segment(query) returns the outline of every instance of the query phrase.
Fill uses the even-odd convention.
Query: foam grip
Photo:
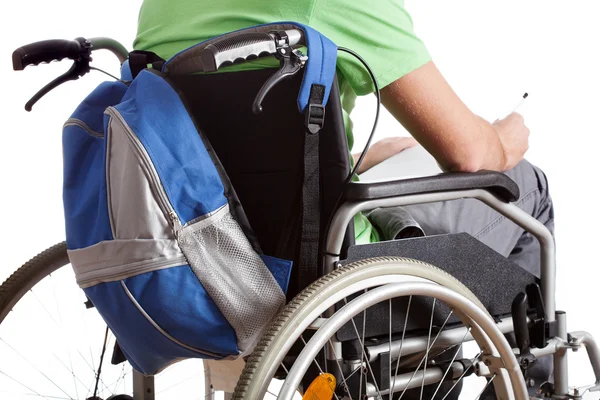
[[[29,65],[37,65],[41,63],[48,63],[52,61],[59,61],[65,58],[76,59],[79,57],[80,49],[80,45],[77,41],[63,40],[47,40],[29,44],[16,49],[13,53],[12,58],[14,70],[22,70]]]
[[[246,33],[233,36],[229,35],[218,40],[206,46],[201,55],[204,72],[215,72],[221,67],[258,58],[275,54],[276,50],[275,40],[269,33]]]

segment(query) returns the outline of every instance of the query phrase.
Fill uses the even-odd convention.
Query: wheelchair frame
[[[360,212],[382,207],[405,206],[469,198],[476,199],[497,211],[536,237],[540,244],[542,297],[546,306],[546,322],[557,322],[558,336],[549,340],[547,346],[541,349],[531,349],[531,353],[535,356],[553,355],[554,371],[554,398],[579,398],[587,391],[600,391],[600,351],[597,344],[590,334],[586,332],[567,333],[566,312],[556,311],[555,297],[556,279],[556,256],[554,239],[550,231],[540,222],[513,204],[501,200],[487,190],[475,189],[453,191],[415,194],[403,196],[374,198],[356,202],[348,201],[342,204],[335,213],[328,233],[324,261],[324,273],[328,274],[339,266],[339,255],[342,248],[345,230],[354,216]],[[569,392],[567,354],[568,349],[577,350],[582,346],[586,348],[596,379],[594,384]],[[512,321],[507,317],[487,333],[492,335],[491,340],[504,340],[503,334],[513,331]],[[444,343],[450,346],[459,344],[467,328],[457,328],[447,332]],[[427,350],[427,338],[413,338],[404,354],[416,353]],[[371,361],[389,348],[389,344],[366,347]],[[506,366],[512,379],[522,378],[520,368],[511,369]],[[400,341],[395,341],[391,343],[392,349],[400,348]],[[431,376],[436,373],[432,371],[425,371],[425,380],[427,372]],[[489,359],[485,364],[489,364],[493,370],[493,364]]]
[[[361,201],[346,201],[335,212],[327,237],[322,269],[324,276],[338,268],[346,229],[354,216],[360,212],[382,207],[402,206],[470,198],[477,199],[495,210],[535,236],[540,243],[542,297],[546,306],[546,322],[556,322],[559,336],[549,339],[545,348],[532,348],[531,353],[536,357],[553,355],[554,367],[554,399],[580,398],[586,391],[600,391],[600,349],[590,334],[582,331],[567,333],[566,314],[561,311],[556,311],[555,296],[556,280],[556,263],[554,238],[551,233],[545,226],[513,204],[503,201],[485,189],[471,189],[469,190],[454,190],[420,193],[407,195],[366,198]],[[503,344],[499,350],[503,352],[510,352],[510,365],[497,365],[499,359],[490,354],[484,355],[483,362],[477,363],[475,367],[480,375],[489,376],[491,371],[503,368],[507,370],[518,398],[526,398],[526,392],[520,368],[513,353],[503,335],[512,331],[514,327],[511,318],[505,318],[497,324],[475,305],[456,293],[446,293],[449,301],[463,302],[465,306],[471,307],[479,316],[479,323],[486,325],[486,332],[493,342]],[[585,346],[596,379],[594,384],[569,392],[568,381],[567,349],[576,350]],[[134,371],[134,391],[136,399],[154,399],[154,379]],[[120,56],[119,60],[123,63],[126,52],[118,43],[102,38],[75,44],[79,52],[80,47],[91,54],[91,43],[98,49],[107,49]],[[466,332],[467,327],[461,327],[442,332],[439,343],[449,346],[459,344],[462,337],[472,339],[473,335]],[[373,361],[381,354],[390,349],[391,353],[399,351],[402,341],[394,341],[390,343],[365,346],[369,362]],[[427,339],[420,337],[405,339],[403,345],[405,354],[414,354],[425,351],[428,345]],[[422,373],[422,378],[431,383],[439,381],[440,377],[431,369]],[[412,283],[413,288],[426,293],[432,285],[425,283]],[[309,329],[317,329],[323,325],[324,320],[319,318],[310,325]],[[89,60],[73,59],[77,62],[88,63],[80,67],[88,73]],[[301,363],[310,363],[310,359],[301,356],[296,360]],[[210,384],[206,384],[206,395],[210,396],[212,392]],[[409,384],[398,379],[399,389]],[[334,340],[333,345],[341,347],[341,343]],[[333,354],[328,350],[328,358],[333,360]],[[369,388],[366,393],[374,393],[374,388]],[[210,377],[206,375],[206,382],[210,383]],[[389,288],[400,290],[400,285],[394,285],[398,288]],[[368,183],[360,183],[355,185],[368,185]],[[332,310],[327,316],[334,315]],[[21,64],[19,70],[25,67]]]

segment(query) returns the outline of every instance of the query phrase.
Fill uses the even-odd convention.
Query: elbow
[[[483,169],[486,169],[485,158],[481,152],[477,151],[465,151],[458,154],[446,163],[447,167],[446,170],[452,172],[461,172],[470,173],[479,171]]]
[[[483,164],[474,160],[465,160],[453,164],[450,166],[449,171],[456,172],[461,172],[470,173],[479,171],[484,169]]]

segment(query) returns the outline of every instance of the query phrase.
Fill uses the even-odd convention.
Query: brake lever
[[[77,39],[83,47],[82,53],[79,59],[75,60],[73,64],[69,70],[46,85],[40,90],[26,103],[25,108],[26,111],[30,112],[32,108],[41,98],[60,85],[69,81],[76,80],[88,73],[92,69],[90,68],[91,56],[91,44],[86,40],[82,38]]]
[[[253,103],[252,110],[257,115],[263,112],[262,103],[267,94],[278,84],[284,80],[292,77],[304,67],[309,58],[297,49],[292,49],[289,45],[289,39],[284,30],[279,32],[273,32],[276,37],[276,50],[275,57],[280,60],[280,69],[271,76],[263,85],[259,91]]]

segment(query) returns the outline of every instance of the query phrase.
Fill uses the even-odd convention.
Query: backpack
[[[69,257],[79,284],[114,334],[124,355],[135,369],[145,374],[155,374],[175,361],[186,358],[235,359],[251,352],[267,326],[285,304],[292,262],[263,254],[229,178],[207,138],[198,128],[169,76],[177,69],[181,73],[198,72],[194,60],[215,38],[185,50],[163,64],[160,70],[148,68],[133,74],[127,63],[123,65],[122,81],[102,83],[80,104],[63,127],[64,169],[64,206]],[[249,28],[229,35],[299,28],[304,34],[309,54],[297,103],[301,113],[307,109],[313,86],[323,87],[322,96],[325,105],[335,73],[336,46],[321,34],[306,26],[295,23],[278,23]]]

